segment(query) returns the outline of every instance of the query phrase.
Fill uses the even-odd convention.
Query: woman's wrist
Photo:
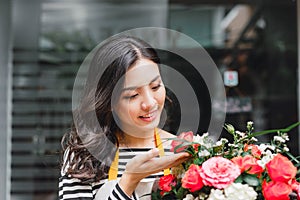
[[[133,193],[140,181],[140,180],[136,178],[131,174],[125,172],[122,176],[119,182],[119,185],[122,190],[129,196],[132,196]]]

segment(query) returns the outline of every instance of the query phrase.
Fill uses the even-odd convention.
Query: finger
[[[152,149],[148,151],[144,154],[139,155],[134,157],[133,160],[134,158],[134,162],[141,163],[141,164],[146,162],[159,155],[159,150],[157,148],[153,148],[155,149]]]
[[[176,166],[189,159],[190,157],[190,155],[188,153],[184,152],[185,153],[180,153],[166,156],[152,160],[153,164],[158,168],[162,170],[163,169],[169,168],[175,166]]]

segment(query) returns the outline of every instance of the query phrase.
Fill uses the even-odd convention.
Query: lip
[[[155,120],[157,116],[158,112],[158,110],[154,110],[156,111],[152,111],[144,115],[138,117],[139,119],[145,122],[151,122]]]

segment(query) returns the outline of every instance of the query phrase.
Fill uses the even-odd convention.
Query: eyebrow
[[[131,87],[123,88],[121,92],[127,91],[130,90],[134,90],[138,88],[138,86],[133,86]],[[153,79],[151,80],[149,84],[152,83],[161,77],[159,74],[158,76],[157,76]]]

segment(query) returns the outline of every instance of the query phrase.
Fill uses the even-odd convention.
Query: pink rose
[[[176,149],[176,150],[177,151],[173,151],[175,150],[175,146],[176,147],[184,143],[183,142],[183,141],[173,140],[171,144],[171,151],[172,151],[176,152],[176,153],[184,151],[187,147],[188,146],[183,146],[180,148]],[[188,142],[192,142],[193,140],[193,132],[191,131],[187,132],[183,132],[176,138],[184,140]]]
[[[201,189],[203,186],[202,178],[200,176],[200,171],[201,167],[197,165],[193,164],[192,164],[186,172],[183,178],[182,179],[182,187],[188,189],[192,192],[194,192]]]
[[[266,164],[266,166],[268,173],[270,177],[273,181],[289,182],[291,179],[295,178],[297,171],[297,169],[290,160],[286,157],[280,154],[277,154],[273,159]]]
[[[241,173],[239,166],[238,166],[231,161],[225,158],[221,157],[212,157],[203,163],[200,172],[200,176],[202,177],[204,185],[211,186],[216,187],[214,188],[222,189],[234,182],[234,181]]]

